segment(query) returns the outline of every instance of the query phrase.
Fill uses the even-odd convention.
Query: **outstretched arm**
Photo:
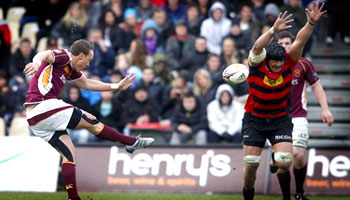
[[[323,122],[328,124],[328,126],[332,126],[334,119],[331,113],[328,108],[328,105],[326,95],[324,90],[320,82],[320,80],[313,85],[312,86],[313,92],[321,107],[322,111],[321,117]]]
[[[258,59],[254,59],[254,54],[256,58],[264,53],[264,49],[273,37],[275,33],[291,28],[291,25],[287,25],[294,20],[289,18],[293,15],[291,14],[287,16],[286,17],[287,12],[285,11],[284,13],[280,13],[273,26],[270,30],[266,32],[259,37],[254,44],[252,50],[251,48],[250,54],[248,59],[250,64],[250,66],[255,66],[261,63],[264,58],[265,57]]]
[[[320,1],[315,2],[312,2],[312,8],[311,12],[310,10],[306,8],[306,12],[307,14],[308,20],[301,30],[298,33],[295,40],[291,46],[290,50],[289,51],[290,56],[294,61],[298,61],[301,57],[304,46],[311,35],[316,24],[320,18],[326,11],[322,11],[324,4],[323,2],[320,7]]]
[[[113,91],[113,92],[126,90],[126,89],[130,87],[134,79],[136,78],[135,75],[131,74],[130,74],[127,76],[118,83],[107,83],[100,81],[86,78],[83,74],[83,77],[75,81],[73,81],[74,84],[81,88],[86,90],[97,91]]]
[[[30,76],[35,75],[39,68],[42,62],[46,62],[50,63],[54,62],[54,57],[52,52],[50,51],[52,50],[48,50],[44,51],[37,53],[34,57],[32,62],[27,64],[24,69],[23,73],[27,76]]]

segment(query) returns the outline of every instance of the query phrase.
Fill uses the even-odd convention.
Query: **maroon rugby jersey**
[[[311,85],[315,84],[319,79],[314,67],[311,62],[304,58],[301,58],[298,62],[293,70],[291,91],[291,108],[290,113],[291,117],[306,117],[307,115],[307,111],[306,106],[307,104],[306,93],[307,82],[310,86]]]
[[[252,67],[251,66],[248,78],[249,89],[249,95],[245,107],[246,112],[249,112],[259,117],[264,118],[274,118],[286,115],[288,114],[288,99],[290,94],[292,75],[292,71],[296,63],[297,62],[293,61],[288,53],[286,53],[285,63],[279,73],[274,73],[269,70],[266,65],[266,59],[258,66]]]
[[[82,77],[82,73],[76,71],[72,68],[71,63],[71,59],[69,55],[67,50],[60,49],[58,50],[52,50],[54,57],[54,62],[50,63],[42,62],[37,72],[32,79],[29,86],[26,98],[26,104],[38,102],[45,100],[54,98],[58,98],[59,95],[63,87],[66,80],[71,80],[78,79]]]

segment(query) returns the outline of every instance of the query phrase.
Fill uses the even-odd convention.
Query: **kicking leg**
[[[127,136],[119,132],[108,126],[103,124],[96,119],[96,117],[89,113],[85,111],[80,111],[80,115],[76,109],[75,110],[76,114],[73,113],[72,120],[74,115],[80,116],[80,119],[78,124],[74,127],[72,128],[84,128],[88,130],[92,133],[97,137],[101,139],[117,142],[117,141],[125,145],[127,145],[126,150],[130,153],[131,153],[137,149],[142,148],[148,147],[149,146],[154,142],[154,138],[143,138],[139,136],[137,137]]]
[[[52,138],[50,139],[49,144],[50,144],[58,151],[59,151],[63,159],[62,160],[61,170],[62,176],[64,180],[69,199],[72,200],[80,200],[80,199],[77,188],[76,179],[75,159],[76,155],[75,149],[73,144],[71,140],[66,131],[56,131]]]

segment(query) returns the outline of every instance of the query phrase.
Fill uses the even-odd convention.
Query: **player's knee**
[[[89,129],[88,130],[95,135],[101,132],[104,126],[100,121],[99,123],[98,123],[94,125]]]
[[[291,164],[293,159],[293,155],[289,152],[275,152],[274,155],[274,159],[276,162],[276,164],[279,168],[288,170]]]
[[[293,160],[296,162],[302,161],[304,158],[304,156],[302,152],[297,151],[293,151]]]
[[[260,161],[260,156],[254,155],[245,155],[243,159],[245,163],[245,170],[246,170],[250,172],[256,171],[259,165]]]

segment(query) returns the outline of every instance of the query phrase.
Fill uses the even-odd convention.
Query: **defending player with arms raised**
[[[322,12],[323,4],[319,8],[319,2],[314,2],[312,11],[306,10],[309,20],[298,33],[296,39],[292,44],[288,53],[281,45],[274,43],[268,44],[276,33],[292,27],[287,24],[293,21],[287,13],[280,13],[272,28],[258,38],[250,52],[249,59],[250,72],[248,77],[249,91],[249,95],[245,107],[246,112],[243,120],[242,131],[244,147],[243,152],[245,161],[243,176],[244,181],[243,194],[243,198],[246,200],[254,199],[254,188],[256,177],[256,172],[259,165],[261,153],[267,139],[269,140],[275,153],[274,158],[276,164],[279,168],[277,174],[284,200],[290,200],[290,177],[289,168],[293,159],[292,150],[292,133],[293,125],[290,117],[288,114],[288,100],[291,88],[292,72],[295,65],[300,58],[305,44],[312,32],[315,24],[324,12]]]
[[[97,120],[94,116],[87,112],[64,102],[58,98],[66,80],[72,81],[76,85],[81,88],[88,90],[99,91],[119,91],[126,90],[132,83],[135,78],[132,74],[128,75],[117,84],[111,84],[89,79],[80,72],[87,67],[93,58],[93,45],[85,40],[77,40],[71,46],[69,51],[61,49],[44,51],[40,52],[34,56],[33,62],[26,65],[24,71],[26,76],[34,75],[29,85],[25,105],[26,113],[26,117],[31,129],[35,135],[42,138],[53,146],[63,157],[61,169],[69,200],[80,200],[77,190],[76,180],[75,163],[76,154],[74,146],[66,130],[67,128],[74,129],[79,129],[83,128],[88,130],[96,136],[102,139],[118,142],[127,145],[126,150],[131,153],[138,148],[144,148],[149,146],[154,142],[154,138],[146,138],[126,136],[103,124]]]
[[[297,63],[293,70],[292,76],[290,101],[291,105],[290,116],[292,117],[293,129],[292,135],[293,145],[293,171],[295,180],[296,188],[295,198],[298,200],[308,200],[304,194],[304,187],[303,187],[305,179],[307,166],[308,127],[306,104],[307,104],[306,97],[306,89],[307,85],[310,85],[316,98],[321,106],[322,110],[322,118],[323,122],[328,124],[328,126],[332,126],[334,119],[328,108],[327,98],[318,76],[312,63],[308,60],[302,57]],[[288,31],[283,31],[275,36],[275,41],[279,44],[284,47],[287,52],[289,51],[295,37]]]

